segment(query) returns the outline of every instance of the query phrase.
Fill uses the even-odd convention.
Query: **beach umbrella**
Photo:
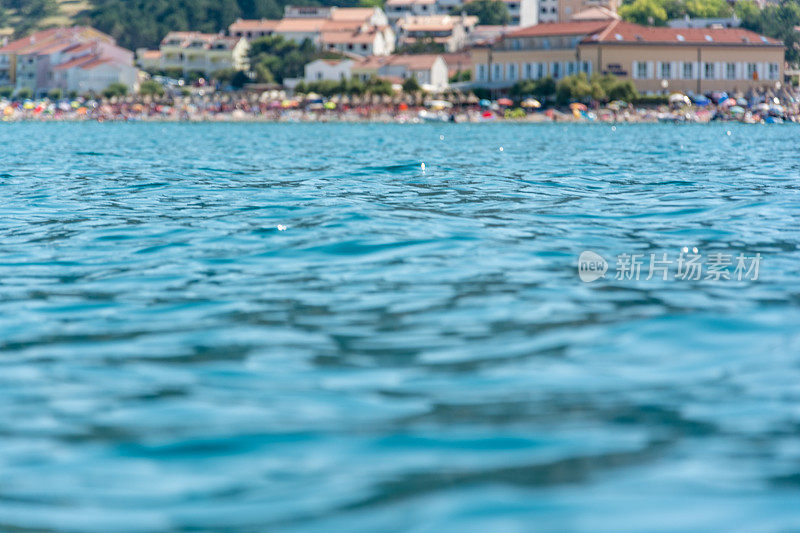
[[[784,110],[783,106],[777,105],[773,105],[769,107],[769,113],[773,115],[782,115],[784,111]]]
[[[323,103],[323,106],[325,109],[332,110],[336,109],[336,103],[331,101],[330,101]]]
[[[443,100],[432,100],[428,102],[428,106],[435,109],[440,109],[449,108],[453,107],[453,104],[447,101]]]
[[[736,105],[738,106],[731,106],[729,110],[731,113],[736,115],[745,113],[745,109],[743,107]]]
[[[406,102],[401,102],[399,105],[399,110],[403,111],[408,110],[408,104],[404,103]]]
[[[727,98],[721,101],[720,101],[718,105],[722,107],[728,107],[736,105],[737,101],[733,98]]]
[[[716,92],[712,92],[711,97],[715,102],[719,102],[728,98],[728,94],[726,92],[722,91],[714,91]]]
[[[526,99],[521,102],[521,106],[527,108],[539,108],[541,107],[541,103],[537,100],[532,98],[527,98],[529,99]]]
[[[746,106],[749,104],[748,103],[747,99],[743,97],[740,97],[736,99],[736,104],[740,106]]]
[[[513,101],[511,99],[505,98],[501,98],[497,100],[497,104],[501,106],[507,106],[505,107],[511,106],[513,105]]]
[[[681,93],[674,93],[669,96],[669,104],[686,104],[691,103],[687,96]]]
[[[706,106],[710,104],[710,100],[706,97],[702,95],[695,95],[692,99],[695,104],[699,106]]]
[[[572,112],[579,111],[586,111],[588,110],[587,106],[581,103],[575,102],[574,102],[569,105],[569,108],[574,111]]]
[[[487,99],[482,99],[478,102],[481,107],[488,107],[491,105],[491,101]]]
[[[756,111],[763,112],[769,112],[770,107],[768,104],[764,103],[760,103],[756,105],[755,104],[754,108]]]

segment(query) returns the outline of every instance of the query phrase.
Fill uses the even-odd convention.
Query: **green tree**
[[[50,100],[61,100],[63,96],[63,92],[62,90],[58,88],[54,88],[49,91],[47,95]]]
[[[666,24],[667,18],[667,13],[664,7],[656,0],[635,0],[631,3],[619,7],[618,13],[624,20],[644,25],[653,25],[662,26]]]
[[[629,102],[638,98],[638,93],[633,82],[630,80],[617,80],[607,91],[607,96],[609,100],[621,100]]]
[[[536,81],[532,94],[538,98],[543,99],[548,98],[552,96],[556,93],[556,82],[551,76],[547,76]]]
[[[685,4],[687,13],[690,17],[699,18],[714,18],[729,17],[734,12],[725,0],[686,0]]]
[[[365,90],[368,94],[383,95],[391,96],[394,92],[390,81],[381,78],[371,77],[365,84]]]
[[[279,36],[267,36],[255,40],[251,42],[249,53],[250,63],[255,74],[257,82],[266,83],[276,81],[282,83],[285,78],[295,78],[302,77],[304,72],[304,66],[319,55],[315,46],[308,38],[299,44]]]
[[[745,28],[760,31],[761,11],[757,4],[751,0],[739,0],[734,7],[734,11],[737,17],[742,20],[741,25]]]
[[[111,98],[117,96],[124,96],[128,93],[128,88],[125,84],[121,83],[112,83],[102,92],[103,96],[107,98]]]
[[[163,96],[165,92],[163,86],[159,83],[153,80],[144,80],[140,85],[139,90],[139,94],[145,96]]]
[[[556,100],[558,104],[563,105],[572,101],[586,101],[592,98],[592,86],[584,73],[566,77],[559,81],[556,86]],[[599,82],[596,86],[600,87]]]
[[[14,91],[14,87],[12,86],[3,86],[1,87],[0,88],[0,98],[5,98],[7,99],[11,97]]]
[[[33,90],[27,87],[24,87],[17,90],[16,97],[19,100],[24,100],[29,99],[33,97]]]
[[[415,76],[412,75],[404,80],[403,85],[402,83],[402,88],[405,93],[410,94],[416,93],[422,90],[421,86]]]
[[[463,5],[462,10],[468,15],[477,16],[479,20],[479,24],[488,25],[504,25],[509,24],[511,20],[511,16],[507,6],[504,2],[497,0],[473,0]]]

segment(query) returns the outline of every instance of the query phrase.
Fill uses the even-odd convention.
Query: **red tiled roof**
[[[524,37],[529,37],[569,35],[584,35],[591,34],[604,30],[610,23],[610,21],[587,21],[585,22],[545,23],[534,25],[506,34],[507,38]]]
[[[35,51],[39,55],[46,55],[57,52],[66,50],[71,47],[73,43],[66,41],[55,41],[47,46],[39,48]]]
[[[275,29],[280,21],[279,20],[265,19],[254,20],[246,19],[239,19],[230,25],[229,30],[232,33],[238,31],[270,31]]]
[[[63,51],[70,53],[77,53],[91,49],[95,46],[95,43],[91,42],[76,44]]]
[[[374,8],[334,8],[331,13],[331,20],[338,21],[366,21],[372,17],[374,13]]]
[[[0,53],[29,53],[43,49],[55,43],[55,40],[60,40],[72,38],[95,39],[99,39],[114,43],[113,39],[108,35],[88,26],[74,26],[66,28],[52,28],[34,33],[24,38],[13,41],[0,49]]]
[[[72,68],[94,60],[100,57],[100,54],[91,55],[93,54],[88,54],[83,56],[78,57],[64,63],[58,65],[54,67],[53,66],[54,70],[64,70]]]
[[[400,65],[404,66],[410,70],[419,70],[430,69],[438,58],[442,56],[435,54],[409,54],[407,55],[401,55],[389,56],[388,64],[393,65]]]
[[[15,52],[36,43],[52,39],[58,31],[58,28],[51,28],[51,29],[40,31],[21,39],[16,40],[9,43],[0,49],[0,53]]]
[[[97,57],[96,59],[87,63],[80,65],[80,68],[84,70],[89,70],[103,64],[108,63],[114,61],[108,57]]]
[[[350,32],[323,32],[320,37],[320,42],[324,44],[345,44],[349,43],[360,44],[368,44],[373,43],[376,37],[376,33],[372,32],[358,33],[355,34]]]
[[[586,43],[596,42],[621,44],[628,43],[661,43],[695,45],[699,44],[706,45],[723,44],[736,45],[783,46],[782,41],[762,36],[752,31],[740,28],[678,28],[642,26],[624,21],[615,21],[602,32],[596,36],[585,40]]]

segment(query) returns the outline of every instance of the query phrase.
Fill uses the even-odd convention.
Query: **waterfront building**
[[[403,18],[436,15],[459,15],[463,13],[463,7],[469,0],[387,0],[385,6],[387,17],[394,26]],[[511,16],[510,25],[519,26],[535,25],[538,21],[538,0],[502,0],[505,4]]]
[[[601,7],[610,11],[616,13],[618,4],[616,0],[539,0],[538,7],[538,22],[543,23],[566,22],[571,21],[579,13],[593,7]]]
[[[455,52],[465,47],[469,39],[469,35],[477,24],[478,18],[474,16],[433,15],[429,16],[408,16],[397,21],[397,30],[398,48],[420,41],[430,41],[443,45],[445,52]]]
[[[76,26],[68,28],[55,28],[34,33],[25,38],[13,41],[0,48],[0,85],[13,85],[17,90],[25,88],[32,90],[38,96],[54,89],[70,92],[86,93],[91,91],[100,92],[113,83],[123,83],[132,91],[137,84],[137,72],[133,65],[133,53],[116,45],[112,37],[91,27]]]
[[[505,25],[476,25],[470,33],[468,39],[467,46],[483,45],[497,40],[504,35],[521,29],[521,26]]]
[[[284,19],[275,20],[271,19],[251,20],[240,19],[231,24],[228,30],[231,36],[244,38],[250,40],[266,36],[277,35],[297,43],[308,40],[320,49],[364,56],[371,55],[388,55],[395,49],[395,34],[389,25],[385,14],[380,8],[347,8],[311,6],[307,7],[286,6]]]
[[[247,68],[247,59],[248,43],[244,38],[228,37],[221,34],[210,34],[198,32],[192,32],[174,31],[167,34],[162,40],[158,52],[143,49],[137,50],[137,61],[144,70],[157,71],[172,69],[177,69],[185,74],[189,72],[200,72],[208,75],[218,71],[231,69],[236,70],[243,70]]]
[[[678,29],[665,27],[647,27],[617,20],[612,21],[553,23],[535,25],[504,36],[495,43],[472,49],[473,77],[477,86],[492,88],[508,88],[520,79],[536,79],[547,76],[557,79],[581,72],[589,75],[596,72],[613,74],[618,77],[631,80],[639,92],[648,93],[679,91],[701,93],[717,90],[732,91],[775,85],[784,76],[784,47],[782,42],[739,28]]]
[[[305,65],[304,70],[304,80],[306,83],[322,81],[338,81],[350,79],[352,74],[352,68],[355,63],[353,59],[343,59],[339,60],[327,59],[318,59]]]
[[[415,54],[411,55],[373,56],[352,64],[351,75],[359,80],[364,81],[374,77],[387,79],[398,84],[411,77],[415,78],[425,90],[440,91],[448,88],[448,66],[443,56],[439,54]]]

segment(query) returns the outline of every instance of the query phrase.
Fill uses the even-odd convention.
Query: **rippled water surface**
[[[0,531],[476,531],[614,532],[687,531],[800,532],[800,128],[792,126],[542,125],[443,125],[91,124],[2,124],[0,134]],[[620,253],[676,253],[682,248],[763,256],[757,281],[615,280],[614,261]],[[583,284],[577,276],[577,256],[590,249],[612,262],[604,280]]]

